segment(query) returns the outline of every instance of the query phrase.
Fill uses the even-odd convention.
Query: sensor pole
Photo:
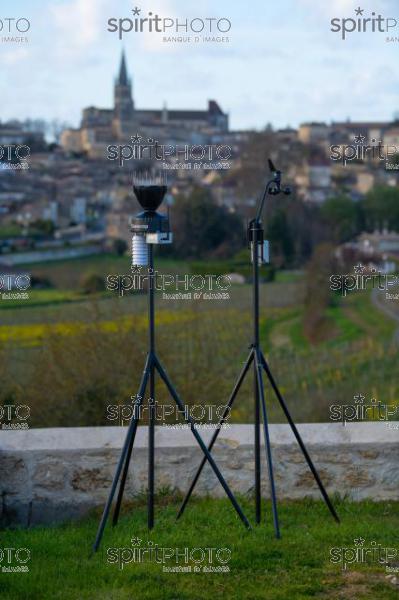
[[[126,482],[140,415],[140,409],[143,403],[148,381],[149,387],[148,464],[147,523],[150,530],[154,527],[154,487],[155,421],[155,374],[156,370],[165,384],[171,396],[178,406],[179,412],[183,415],[204,455],[204,461],[208,462],[245,527],[251,529],[248,521],[210,452],[196,428],[195,422],[185,407],[156,354],[155,343],[155,287],[153,283],[154,274],[153,243],[170,243],[172,239],[169,229],[169,220],[155,211],[160,204],[166,191],[165,185],[163,192],[159,190],[159,186],[145,186],[153,188],[152,192],[147,189],[141,190],[134,188],[135,193],[137,198],[145,210],[133,219],[131,225],[133,236],[141,237],[146,240],[147,254],[143,252],[132,259],[137,267],[137,260],[145,260],[148,267],[148,279],[149,283],[147,292],[148,304],[148,338],[149,346],[141,381],[134,405],[133,413],[105,507],[101,518],[93,548],[94,553],[98,550],[112,505],[115,493],[119,482],[119,488],[112,521],[114,527],[118,521]]]
[[[223,424],[228,417],[238,392],[253,362],[254,394],[254,422],[255,494],[255,513],[256,523],[261,523],[261,459],[260,436],[261,421],[263,421],[266,460],[268,471],[275,538],[281,538],[280,533],[269,430],[267,410],[264,392],[263,371],[265,372],[275,395],[285,415],[328,508],[336,522],[340,522],[338,516],[294,422],[284,399],[279,389],[261,349],[259,330],[259,268],[266,260],[264,249],[264,233],[261,216],[267,195],[288,194],[292,191],[288,188],[281,189],[281,172],[274,167],[273,163],[269,159],[269,166],[273,176],[267,183],[263,194],[258,206],[255,218],[249,223],[247,232],[253,271],[253,340],[250,346],[250,352],[246,362],[235,384],[231,395],[216,429],[208,446],[208,450],[211,451],[221,430]],[[204,457],[200,464],[179,510],[177,518],[181,517],[185,509],[206,462]]]

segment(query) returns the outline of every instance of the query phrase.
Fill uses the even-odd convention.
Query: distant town
[[[377,185],[397,187],[399,174],[396,149],[399,145],[399,121],[383,122],[305,122],[297,128],[274,129],[270,124],[261,131],[234,131],[229,128],[229,116],[213,98],[201,109],[176,110],[166,106],[142,109],[135,106],[132,81],[129,75],[126,56],[122,53],[114,84],[114,106],[109,108],[89,107],[83,109],[79,129],[60,125],[53,127],[54,142],[47,141],[48,124],[38,120],[0,122],[0,261],[3,266],[103,252],[116,240],[129,241],[128,219],[135,209],[132,200],[132,176],[166,176],[170,192],[170,203],[177,194],[189,196],[194,188],[200,186],[210,190],[215,202],[245,217],[256,200],[256,186],[241,187],[242,176],[255,165],[265,165],[268,154],[284,166],[286,180],[293,188],[297,198],[314,205],[321,205],[329,198],[345,193],[356,202]],[[398,235],[392,243],[399,245]]]

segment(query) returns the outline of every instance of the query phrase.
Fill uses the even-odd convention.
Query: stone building
[[[212,136],[228,132],[228,115],[223,112],[215,100],[209,100],[207,110],[171,110],[165,106],[160,109],[136,109],[132,91],[132,80],[128,75],[125,55],[122,51],[119,73],[114,84],[114,107],[109,109],[100,108],[93,106],[88,107],[83,110],[80,128],[76,129],[65,129],[61,135],[60,142],[66,152],[76,153],[84,152],[91,158],[101,159],[105,158],[107,145],[130,140],[131,136],[138,134],[144,139],[149,137],[164,143],[183,141],[187,143],[208,143]]]

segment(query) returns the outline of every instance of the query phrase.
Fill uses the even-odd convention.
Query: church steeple
[[[127,85],[130,83],[128,79],[127,74],[126,63],[124,50],[122,50],[121,60],[120,65],[118,83],[120,85]]]
[[[127,74],[126,60],[124,50],[122,50],[119,72],[119,74],[115,82],[114,93],[114,109],[115,117],[122,121],[130,121],[133,117],[134,109],[134,105],[132,97],[131,81]]]

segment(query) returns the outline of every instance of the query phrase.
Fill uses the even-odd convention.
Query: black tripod
[[[157,371],[180,410],[185,416],[186,422],[191,425],[191,430],[200,447],[204,454],[204,461],[208,460],[213,470],[243,523],[250,529],[250,525],[219,469],[197,430],[193,419],[185,410],[184,405],[163,368],[155,352],[154,288],[153,281],[154,276],[153,263],[153,246],[148,243],[148,275],[149,282],[148,293],[149,339],[149,348],[141,381],[134,405],[133,415],[130,423],[109,494],[97,532],[96,538],[92,549],[96,552],[100,544],[117,486],[120,478],[119,490],[113,516],[113,525],[117,524],[134,443],[139,419],[140,410],[149,379],[149,436],[148,440],[149,450],[148,473],[148,528],[152,530],[154,523],[154,451],[155,417],[154,411],[155,407],[155,371]]]
[[[253,363],[254,383],[255,434],[254,438],[255,460],[255,496],[256,522],[261,523],[261,472],[260,449],[260,423],[262,410],[266,457],[268,468],[275,534],[278,539],[280,535],[269,432],[268,421],[263,382],[263,370],[265,371],[271,385],[320,490],[324,500],[335,520],[339,523],[339,518],[332,504],[287,407],[260,347],[259,336],[259,263],[263,262],[264,242],[264,232],[261,220],[261,215],[267,194],[276,195],[282,192],[286,194],[291,193],[289,188],[281,189],[281,172],[276,170],[273,164],[269,161],[270,168],[273,173],[273,178],[267,183],[255,217],[248,225],[248,238],[252,251],[253,275],[253,342],[250,347],[249,355],[237,380],[219,423],[208,446],[208,450],[211,451],[217,439],[223,424],[229,416],[232,405],[250,367]],[[204,457],[201,463],[181,506],[178,514],[178,518],[182,515],[198,480],[206,461]]]

